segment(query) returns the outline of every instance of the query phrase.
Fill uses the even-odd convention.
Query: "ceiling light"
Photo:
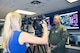
[[[4,19],[0,19],[0,21],[4,21]]]
[[[15,11],[15,12],[28,15],[33,15],[37,13],[29,11],[19,10],[19,9]]]
[[[79,0],[66,0],[71,3],[78,1]]]
[[[31,4],[36,5],[40,4],[41,2],[37,0],[35,0],[31,2]]]

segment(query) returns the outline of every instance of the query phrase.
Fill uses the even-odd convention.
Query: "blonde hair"
[[[3,30],[2,34],[3,38],[3,49],[6,50],[7,50],[7,47],[8,41],[13,30],[11,29],[20,30],[21,17],[21,15],[15,12],[11,12],[9,13],[8,13],[5,19]]]
[[[54,17],[58,16],[58,19],[61,20],[61,16],[57,14],[55,14]]]

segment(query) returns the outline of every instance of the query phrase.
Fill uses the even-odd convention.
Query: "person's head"
[[[11,34],[13,29],[16,30],[20,30],[21,24],[21,15],[15,12],[11,12],[6,15],[4,25],[2,34],[3,36],[3,47],[5,47],[6,48],[8,40],[10,36],[10,34]]]
[[[8,13],[5,19],[5,26],[6,24],[9,25],[9,28],[15,29],[19,30],[21,25],[21,15],[15,12],[12,12]],[[7,26],[6,25],[6,27],[7,27]]]
[[[53,21],[55,25],[60,24],[61,18],[57,13],[55,16],[54,14],[54,17]]]

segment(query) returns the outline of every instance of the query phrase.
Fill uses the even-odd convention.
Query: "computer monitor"
[[[79,12],[77,11],[73,11],[75,12],[63,13],[65,14],[60,14],[61,18],[61,24],[63,25],[68,29],[79,29],[80,25],[79,27],[80,23],[79,25]]]
[[[80,45],[80,34],[69,34],[70,40],[70,44],[73,45]]]

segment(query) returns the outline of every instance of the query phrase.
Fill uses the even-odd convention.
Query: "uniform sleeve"
[[[51,34],[51,29],[49,32],[49,39]]]
[[[49,32],[48,41],[50,47],[50,38],[52,30],[52,28]]]
[[[62,34],[61,33],[62,39],[57,45],[57,47],[60,47],[65,45],[68,37],[68,32],[66,28],[63,28],[61,32]]]

